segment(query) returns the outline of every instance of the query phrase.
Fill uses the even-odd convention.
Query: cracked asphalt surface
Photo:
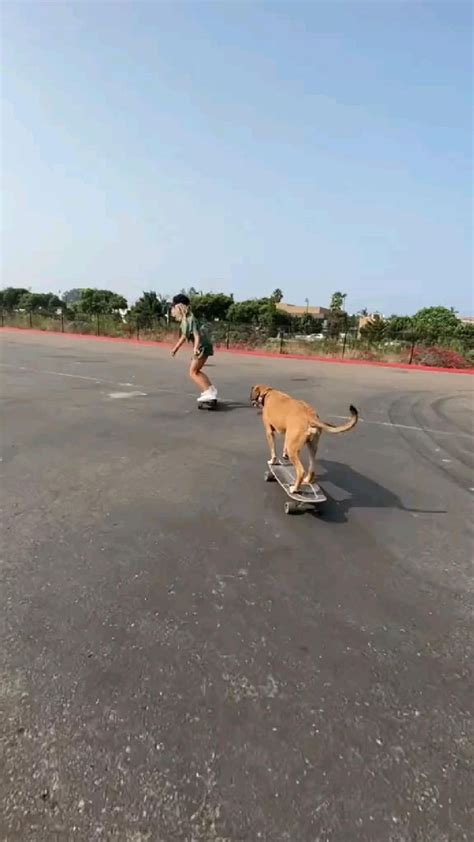
[[[0,838],[6,841],[120,840],[126,842],[450,842],[473,839],[473,769],[472,500],[473,494],[472,377],[215,354],[210,371],[225,404],[218,413],[197,412],[185,353],[172,361],[165,349],[2,331],[2,549],[0,604]],[[259,416],[247,403],[254,382],[268,382],[314,403],[323,418],[338,420],[354,402],[364,419],[352,434],[323,438],[319,452],[320,480],[329,498],[321,517],[283,515],[283,490],[262,480],[268,452]]]

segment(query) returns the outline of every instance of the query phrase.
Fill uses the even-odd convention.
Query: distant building
[[[331,312],[329,308],[317,306],[307,306],[305,305],[301,306],[280,302],[276,304],[276,308],[282,312],[284,312],[291,316],[299,316],[310,315],[316,319],[325,320]]]
[[[459,320],[464,324],[470,324],[474,325],[474,317],[472,316],[459,316]]]

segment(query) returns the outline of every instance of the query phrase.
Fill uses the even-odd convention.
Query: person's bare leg
[[[192,360],[189,372],[191,378],[198,387],[201,392],[206,391],[212,385],[206,374],[201,370],[208,358],[204,357],[196,360]]]

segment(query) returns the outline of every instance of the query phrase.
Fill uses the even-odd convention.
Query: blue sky
[[[3,179],[2,284],[57,291],[84,285],[115,289],[133,300],[146,288],[170,293],[190,285],[207,290],[233,292],[238,299],[266,294],[281,286],[288,302],[325,305],[336,288],[348,293],[347,308],[409,313],[432,303],[453,306],[463,314],[472,314],[471,149],[471,8],[468,2],[256,2],[3,3],[2,155]]]

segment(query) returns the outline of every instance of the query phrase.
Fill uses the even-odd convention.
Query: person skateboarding
[[[186,341],[193,342],[193,355],[189,370],[189,376],[202,392],[197,399],[198,403],[204,403],[217,400],[217,390],[202,369],[210,356],[214,354],[212,342],[199,324],[191,309],[190,300],[185,294],[181,293],[173,297],[172,302],[171,315],[180,325],[180,338],[170,352],[173,358]]]

